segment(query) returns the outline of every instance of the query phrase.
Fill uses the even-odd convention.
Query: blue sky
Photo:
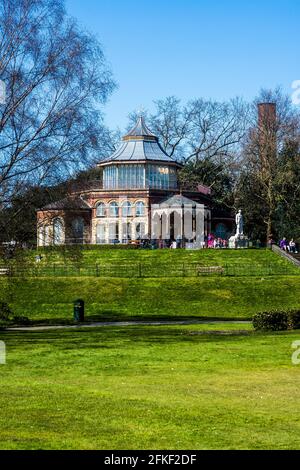
[[[299,39],[300,21],[300,0],[294,0],[140,0],[66,0],[67,10],[85,28],[96,34],[102,45],[118,86],[105,108],[106,122],[112,128],[126,126],[128,113],[141,107],[151,110],[153,100],[175,95],[185,101],[198,97],[225,100],[238,95],[250,100],[256,96],[261,87],[274,87],[280,84],[287,92],[292,93],[291,85],[294,80],[300,80],[300,43]]]

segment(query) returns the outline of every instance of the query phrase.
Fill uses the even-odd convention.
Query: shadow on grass
[[[104,314],[94,315],[86,315],[85,318],[84,323],[102,322],[130,322],[134,321],[139,322],[148,322],[152,321],[154,322],[163,321],[178,322],[185,321],[189,322],[208,321],[206,322],[215,321],[225,322],[228,321],[250,321],[252,317],[225,317],[209,316],[167,315],[130,315],[105,312]],[[65,317],[48,318],[33,320],[30,321],[30,326],[43,326],[47,325],[51,326],[68,325],[75,325],[76,323],[71,315],[69,319]],[[23,326],[17,323],[9,325],[12,326]]]
[[[181,329],[180,326],[170,328],[163,326],[156,327],[152,326],[129,326],[124,328],[112,327],[89,329],[63,330],[47,331],[5,332],[8,340],[20,344],[42,344],[53,345],[61,350],[87,349],[125,349],[130,344],[157,344],[164,345],[177,344],[182,342],[195,344],[201,342],[236,342],[244,340],[246,336],[250,337],[258,334],[253,331],[239,330],[210,330],[198,331],[185,329]]]

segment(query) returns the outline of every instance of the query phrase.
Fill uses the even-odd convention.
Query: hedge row
[[[281,331],[291,329],[291,330],[300,329],[300,310],[295,309],[293,310],[281,311],[277,311],[261,312],[253,316],[253,326],[255,330],[268,331]]]
[[[8,325],[12,323],[14,324],[29,325],[30,321],[27,317],[23,316],[15,316],[12,311],[8,304],[6,302],[0,301],[0,328],[6,326],[10,326]]]

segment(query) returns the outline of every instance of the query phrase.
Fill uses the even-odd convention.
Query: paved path
[[[94,322],[81,324],[71,325],[35,326],[27,326],[7,328],[6,327],[5,331],[39,331],[50,330],[67,329],[90,328],[110,326],[124,327],[129,326],[152,326],[175,325],[185,325],[208,324],[221,324],[225,323],[238,324],[248,324],[252,322],[248,321],[239,321],[217,320],[213,321],[203,320],[191,320],[187,321],[126,321],[122,322],[118,321],[112,322]]]

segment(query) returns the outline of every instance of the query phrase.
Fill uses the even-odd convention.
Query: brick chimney
[[[265,103],[259,103],[258,106],[258,123],[259,129],[263,130],[264,129],[271,129],[274,131],[276,124],[276,104],[274,103],[269,102]]]
[[[258,103],[258,134],[260,150],[261,158],[267,157],[272,158],[276,157],[277,151],[277,142],[276,133],[277,115],[276,104],[271,102],[264,103]]]

